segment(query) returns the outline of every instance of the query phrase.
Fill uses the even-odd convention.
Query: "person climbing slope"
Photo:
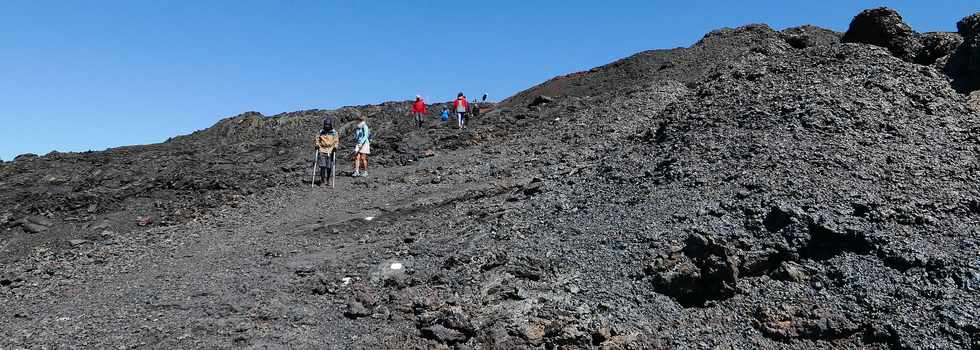
[[[458,94],[453,106],[458,118],[458,129],[465,129],[465,117],[469,107],[466,98],[462,92],[458,93]]]
[[[424,120],[423,117],[426,112],[427,113],[426,105],[421,95],[417,95],[414,103],[411,110],[411,115],[414,117],[416,126],[417,128],[422,129]]]
[[[448,122],[449,118],[449,110],[448,106],[444,106],[441,113],[441,121],[444,122]]]
[[[354,171],[352,174],[353,177],[367,177],[368,161],[368,156],[370,153],[370,140],[371,132],[364,115],[358,115],[359,122],[356,127],[355,139],[356,141],[356,146],[354,150]]]
[[[317,164],[318,170],[314,177],[320,179],[320,185],[328,183],[332,184],[334,171],[336,164],[336,157],[335,152],[339,145],[339,139],[337,131],[333,128],[333,119],[327,116],[323,121],[323,126],[317,137],[314,138],[314,147],[319,152],[317,158]]]

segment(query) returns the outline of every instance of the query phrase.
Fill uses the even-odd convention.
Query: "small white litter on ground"
[[[375,219],[375,217],[371,216],[367,217],[365,217],[364,220],[369,221],[371,221]]]
[[[399,263],[394,263],[389,267],[393,270],[399,270],[403,268],[403,264]]]
[[[352,279],[351,277],[345,277],[343,278],[342,279],[343,285],[349,285],[351,283]]]

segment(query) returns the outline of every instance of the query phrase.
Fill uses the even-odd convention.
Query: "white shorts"
[[[358,153],[365,154],[370,154],[370,142],[367,142],[360,146],[359,150],[358,148]]]

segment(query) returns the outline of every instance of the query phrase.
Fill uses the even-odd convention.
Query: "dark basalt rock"
[[[964,74],[958,87],[961,91],[970,92],[980,90],[980,12],[960,20],[957,24],[959,34],[963,37],[964,41],[957,54],[954,64],[959,64],[959,68],[954,68],[954,71]]]
[[[843,43],[859,43],[875,45],[889,49],[896,57],[909,62],[915,61],[923,47],[919,35],[907,24],[899,13],[892,9],[883,7],[863,11],[854,18],[842,39]]]
[[[28,153],[26,154],[22,154],[15,157],[13,161],[27,161],[35,159],[39,158],[38,157],[38,155],[32,153]]]
[[[940,59],[954,54],[959,47],[963,44],[963,37],[956,33],[937,32],[933,33],[926,33],[921,36],[923,46],[915,60],[916,63],[926,65],[932,65]]]
[[[539,95],[527,106],[532,107],[533,107],[537,106],[554,102],[554,99],[548,96],[543,95]]]
[[[656,288],[659,292],[673,297],[681,304],[687,306],[703,306],[706,301],[726,299],[734,295],[737,289],[738,269],[736,260],[725,247],[716,244],[703,236],[695,234],[687,238],[686,245],[681,252],[677,252],[664,259],[657,260],[648,267],[648,273],[655,275],[653,281]]]
[[[793,47],[799,49],[818,46],[826,46],[840,43],[842,38],[842,34],[834,31],[810,25],[801,26],[785,29],[781,33],[785,41]]]
[[[163,143],[84,153],[53,153],[0,165],[0,348],[26,348],[55,344],[67,348],[200,348],[521,349],[670,348],[975,349],[980,295],[979,113],[971,109],[980,95],[964,96],[976,34],[977,15],[963,20],[959,33],[914,34],[892,10],[872,10],[858,17],[851,38],[863,33],[882,46],[838,42],[834,32],[806,26],[778,32],[762,24],[716,30],[688,48],[646,51],[592,70],[559,77],[515,95],[461,131],[431,115],[420,131],[406,117],[409,101],[272,115],[247,113],[220,121],[213,127]],[[368,178],[338,177],[338,187],[310,189],[311,137],[329,115],[349,148],[354,115],[366,115],[378,138]],[[154,224],[140,228],[137,216],[152,217]],[[921,51],[903,40],[919,36]],[[349,160],[339,156],[340,169],[350,169]],[[44,227],[28,234],[23,223]],[[553,99],[528,107],[540,95]]]

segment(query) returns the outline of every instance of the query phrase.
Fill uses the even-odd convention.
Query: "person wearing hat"
[[[337,132],[333,126],[333,119],[327,116],[323,121],[323,126],[319,133],[314,140],[314,146],[318,153],[317,161],[318,171],[315,177],[320,179],[320,185],[326,184],[328,179],[328,174],[332,175],[335,165],[335,152],[339,145],[339,137]]]
[[[423,115],[427,112],[426,105],[421,95],[417,95],[414,103],[411,110],[410,114],[414,117],[417,128],[421,129],[423,126]]]
[[[352,174],[353,177],[367,177],[368,161],[368,156],[370,153],[370,146],[371,132],[366,121],[367,118],[363,115],[358,115],[357,119],[359,122],[356,127],[356,131],[355,135],[356,145],[354,152],[354,171]]]

